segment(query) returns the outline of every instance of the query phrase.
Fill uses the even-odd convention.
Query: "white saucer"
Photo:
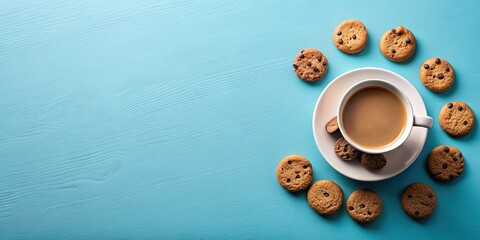
[[[414,86],[403,77],[393,72],[379,68],[358,68],[345,73],[339,76],[329,83],[320,96],[316,104],[313,115],[313,132],[316,144],[324,158],[335,170],[348,177],[356,180],[365,181],[376,181],[390,178],[400,173],[410,166],[416,159],[420,153],[425,143],[427,137],[428,129],[421,127],[413,127],[412,131],[409,137],[401,146],[394,150],[384,154],[387,160],[387,165],[379,171],[369,171],[362,166],[359,161],[345,161],[338,158],[333,149],[335,142],[340,135],[338,134],[331,135],[326,132],[324,126],[336,113],[340,99],[346,90],[354,84],[367,79],[382,79],[394,85],[403,91],[409,99],[413,108],[414,115],[419,115],[426,116],[427,112],[422,98]]]

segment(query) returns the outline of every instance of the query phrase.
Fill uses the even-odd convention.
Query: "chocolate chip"
[[[441,62],[442,61],[438,58],[436,58],[435,62],[436,64],[440,64]]]
[[[311,66],[313,64],[311,62],[307,62],[307,66]]]
[[[295,64],[293,64],[294,69],[297,69],[299,66]]]
[[[394,49],[391,50],[392,53],[396,53],[396,50]]]
[[[350,206],[349,209],[351,211],[355,208],[352,206]]]
[[[329,197],[329,193],[324,192],[326,193],[322,194],[325,196],[323,197]]]
[[[445,162],[442,167],[444,168],[442,169],[447,169],[448,166]]]
[[[338,42],[339,44],[343,44],[343,40],[341,39],[339,39]]]
[[[457,159],[454,155],[453,160],[454,161],[455,161],[456,163]]]
[[[419,211],[415,211],[415,215],[419,215]]]
[[[348,143],[346,146],[345,144],[343,151],[346,152],[347,152],[348,148]]]
[[[303,59],[305,57],[304,54],[300,54],[299,58]]]
[[[467,125],[469,123],[465,120],[463,123],[463,125]]]
[[[451,71],[450,70],[448,66],[445,68],[446,73],[447,72]]]
[[[449,179],[451,179],[451,180],[455,178],[454,175],[449,175]]]
[[[463,155],[462,153],[459,153],[459,154],[460,159]]]
[[[361,207],[359,208],[364,208],[366,206],[363,204],[358,205]]]
[[[356,39],[356,35],[355,34],[351,37],[354,39]]]
[[[319,69],[315,66],[313,69],[315,72],[319,72]]]
[[[429,65],[428,64],[424,64],[423,66],[425,69],[429,69]]]
[[[373,214],[369,211],[367,211],[367,214],[369,215]]]
[[[448,103],[447,106],[448,108],[452,108],[453,106],[453,104],[452,103]]]
[[[309,167],[306,165],[304,165],[303,168],[306,169]]]
[[[440,73],[437,75],[438,79],[443,79],[444,77],[445,76],[441,73]]]
[[[407,43],[407,44],[411,42],[411,39],[410,38],[406,38],[405,42]]]
[[[300,178],[300,175],[297,174],[296,177],[297,179]]]
[[[446,146],[443,148],[444,152],[448,153],[449,152],[449,148]]]
[[[428,194],[428,198],[433,198],[433,195],[432,194]]]
[[[293,163],[289,160],[288,163],[289,164]]]
[[[305,52],[303,51],[305,50],[301,50],[301,53]]]
[[[396,33],[396,29],[394,28],[390,30],[394,33]]]
[[[408,195],[408,198],[412,198],[412,195]]]
[[[322,61],[322,57],[318,57],[317,59],[319,63],[320,62]]]
[[[458,106],[457,110],[458,109],[460,111],[464,110],[463,109],[463,107],[462,106]]]
[[[290,178],[287,178],[287,183],[288,183],[292,180]]]
[[[342,34],[341,30],[340,32],[339,30],[336,34],[339,36]]]
[[[326,64],[328,63],[324,61],[322,64],[324,66],[328,65]]]

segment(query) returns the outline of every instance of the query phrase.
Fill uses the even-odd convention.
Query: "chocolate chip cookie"
[[[416,41],[414,36],[412,32],[405,28],[400,26],[387,31],[386,31],[381,38],[380,43],[380,49],[383,55],[388,59],[394,62],[402,62],[407,60],[412,57],[415,51],[416,47]]]
[[[318,80],[322,78],[325,74],[328,68],[328,61],[321,51],[312,48],[308,48],[300,51],[295,58],[293,65],[294,70],[297,76],[303,80],[309,82],[313,82]]]
[[[374,221],[381,213],[383,205],[381,199],[378,194],[370,190],[366,189],[361,189],[353,192],[348,198],[346,203],[346,207],[347,211],[351,218],[358,222],[362,223],[366,223]]]
[[[325,126],[327,133],[332,134],[338,131],[339,129],[337,116],[336,116],[329,120]]]
[[[448,134],[452,136],[457,137],[463,136],[467,134],[472,130],[474,126],[475,118],[474,114],[470,107],[464,102],[448,102],[441,110],[439,116],[439,120],[441,128]]]
[[[405,212],[411,217],[415,219],[424,219],[432,215],[435,209],[437,200],[435,192],[431,187],[423,183],[418,182],[410,185],[406,187],[402,194],[401,200],[402,206]]]
[[[328,180],[319,180],[313,184],[310,188],[307,193],[307,200],[312,209],[313,209],[318,213],[322,215],[331,215],[339,210],[343,203],[343,199],[344,195],[342,190],[339,185],[332,181]]]
[[[370,170],[377,170],[381,169],[385,166],[387,162],[385,156],[382,154],[374,154],[362,153],[360,159],[362,165],[366,168]]]
[[[352,146],[352,145],[348,143],[344,137],[340,137],[336,142],[334,148],[334,150],[337,156],[343,160],[351,160],[356,159],[360,155],[360,151],[359,151]]]
[[[451,88],[455,80],[455,75],[453,67],[445,60],[441,58],[430,58],[423,63],[420,67],[420,77],[423,85],[433,92],[441,93],[446,91]]]
[[[313,172],[312,167],[310,161],[306,158],[302,156],[298,155],[291,155],[282,159],[279,164],[276,171],[277,179],[281,186],[290,191],[295,192],[306,189],[310,184],[312,180],[313,176]]]
[[[456,179],[463,173],[464,169],[464,158],[462,152],[458,149],[452,146],[438,146],[431,151],[427,159],[427,168],[431,175],[436,179],[440,181],[447,182],[452,181]]]
[[[336,47],[343,52],[350,54],[354,54],[359,52],[363,50],[367,44],[368,38],[368,33],[366,28],[363,23],[358,20],[350,19],[351,20],[346,20],[336,26],[333,35],[333,40]]]

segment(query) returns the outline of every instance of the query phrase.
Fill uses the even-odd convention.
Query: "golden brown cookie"
[[[319,180],[313,184],[310,188],[307,193],[307,200],[312,209],[313,209],[318,213],[322,215],[331,215],[339,210],[343,203],[343,199],[344,195],[342,190],[339,185],[332,181],[328,180]]]
[[[351,160],[355,159],[360,155],[360,151],[359,151],[350,144],[348,143],[344,137],[340,137],[336,142],[334,148],[334,150],[337,156],[343,160]]]
[[[305,81],[309,82],[313,82],[318,80],[322,78],[325,74],[328,68],[328,61],[321,51],[312,48],[308,48],[303,50],[298,53],[293,63],[293,67],[295,72],[298,77]]]
[[[445,60],[441,58],[430,58],[423,63],[420,67],[420,77],[423,85],[433,92],[441,93],[446,91],[451,88],[454,83],[455,79],[455,75],[453,67]]]
[[[333,41],[336,47],[343,52],[350,54],[354,54],[359,52],[363,50],[367,44],[368,38],[368,33],[366,28],[363,23],[358,20],[353,19],[349,19],[344,21],[338,25],[336,27],[333,34]]]
[[[366,189],[361,189],[353,192],[348,198],[346,203],[346,207],[347,211],[351,218],[358,222],[362,223],[366,223],[374,221],[381,213],[383,204],[381,199],[378,194],[370,190]]]
[[[475,118],[474,114],[472,110],[466,103],[462,102],[448,102],[441,110],[439,116],[439,120],[441,128],[448,134],[452,136],[457,137],[463,136],[467,134],[472,130],[474,126]]]
[[[387,162],[385,156],[382,154],[374,154],[362,153],[360,159],[362,165],[366,168],[370,170],[378,170],[382,168],[386,165]]]
[[[402,206],[405,212],[411,217],[415,219],[424,219],[432,215],[435,209],[437,201],[435,191],[429,186],[423,183],[418,182],[410,185],[406,187],[402,194],[401,200]]]
[[[427,159],[427,168],[431,175],[436,179],[440,181],[447,182],[452,181],[456,179],[463,173],[464,169],[464,159],[463,155],[460,150],[452,146],[446,146],[442,145],[435,148],[431,151]]]
[[[295,192],[306,189],[310,184],[312,180],[313,176],[313,172],[312,167],[310,161],[306,158],[302,156],[298,155],[291,155],[282,159],[279,164],[276,171],[277,179],[281,186],[290,191]]]
[[[327,133],[332,134],[338,131],[339,129],[338,123],[337,116],[336,116],[329,120],[325,126]]]
[[[383,55],[388,59],[394,62],[402,62],[408,60],[414,54],[416,47],[416,41],[414,36],[412,32],[405,28],[401,26],[387,31],[386,31],[381,38],[380,43],[380,49]]]

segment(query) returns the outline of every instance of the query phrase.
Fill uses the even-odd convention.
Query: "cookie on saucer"
[[[348,143],[344,137],[340,137],[336,142],[334,148],[334,150],[337,156],[343,160],[352,160],[358,158],[360,154],[360,151],[359,151],[350,144]]]
[[[332,134],[338,131],[339,129],[338,121],[337,116],[336,116],[329,120],[325,126],[327,133]]]
[[[382,154],[374,154],[362,153],[360,157],[361,164],[366,168],[370,170],[379,170],[386,166],[387,161],[386,160],[385,156]]]

